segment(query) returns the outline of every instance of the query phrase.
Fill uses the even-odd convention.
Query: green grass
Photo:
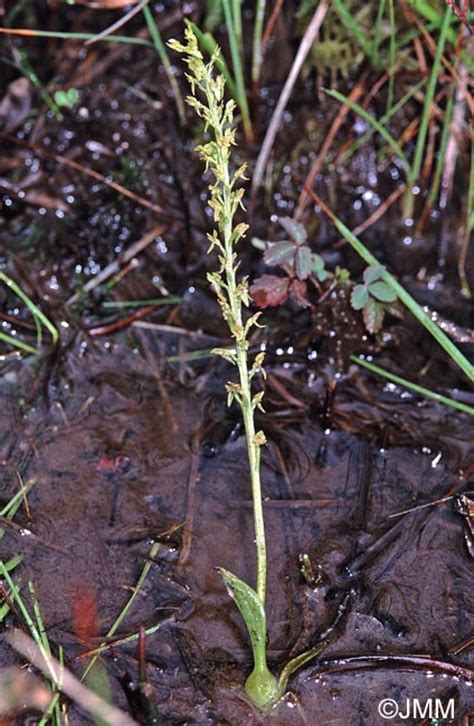
[[[474,382],[474,366],[423,309],[419,304],[405,289],[389,271],[385,270],[380,278],[393,289],[401,303],[407,307],[417,320],[423,325],[461,371],[465,374],[469,381]],[[342,236],[368,265],[381,265],[379,261],[353,233],[327,206],[314,191],[308,189],[308,191]]]
[[[351,360],[358,365],[368,370],[376,375],[384,378],[398,385],[422,396],[426,398],[432,399],[449,407],[470,415],[474,417],[474,407],[473,407],[414,383],[404,378],[394,374],[362,358],[351,356]]]
[[[17,283],[4,273],[0,271],[0,282],[3,282],[27,307],[33,317],[36,329],[36,348],[6,333],[0,332],[0,339],[21,351],[35,354],[39,352],[39,346],[41,345],[43,336],[43,327],[50,335],[54,345],[58,342],[59,336],[57,329],[54,325],[41,310],[21,288]]]
[[[40,608],[32,581],[28,583],[33,605],[33,617],[30,613],[22,596],[18,585],[13,580],[3,561],[0,560],[0,574],[8,586],[10,598],[17,608],[23,624],[27,629],[46,663],[48,678],[51,682],[54,692],[51,703],[39,722],[43,726],[50,720],[56,726],[61,726],[62,722],[59,702],[61,686],[61,673],[53,666],[51,648],[42,617]],[[62,652],[60,648],[59,653],[59,660],[62,661]]]
[[[156,542],[152,546],[146,562],[130,597],[114,622],[106,634],[105,638],[112,638],[126,617],[133,603],[140,591],[154,563],[156,557],[160,548],[160,543]],[[88,675],[94,667],[100,652],[108,647],[105,643],[98,647],[96,652],[89,662],[83,674],[82,679],[86,679]],[[119,642],[127,642],[135,637],[131,635],[131,638],[125,638]],[[156,627],[150,632],[154,632],[158,629]]]
[[[148,5],[144,5],[142,12],[146,22],[156,51],[161,61],[169,83],[173,92],[173,96],[181,123],[184,125],[185,121],[185,108],[184,103],[179,86],[175,77],[167,51],[162,39],[152,11]]]

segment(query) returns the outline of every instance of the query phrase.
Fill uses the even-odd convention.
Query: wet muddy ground
[[[389,317],[378,337],[368,335],[342,289],[304,311],[291,302],[263,314],[267,325],[252,341],[252,351],[267,347],[266,413],[259,422],[267,437],[262,469],[270,569],[268,589],[269,657],[275,673],[293,656],[325,639],[328,644],[319,658],[295,677],[284,700],[266,717],[253,710],[238,688],[251,666],[245,631],[215,568],[222,565],[251,583],[255,575],[251,502],[245,444],[238,411],[226,408],[224,385],[231,372],[225,361],[198,353],[229,342],[204,276],[216,261],[205,255],[210,219],[199,163],[191,152],[199,127],[180,129],[153,50],[94,46],[86,53],[78,42],[46,41],[44,78],[79,89],[80,103],[60,120],[40,104],[31,86],[22,90],[23,113],[17,104],[4,123],[0,159],[3,217],[0,223],[1,265],[45,310],[60,328],[60,346],[23,359],[5,349],[0,378],[0,504],[8,502],[22,481],[31,485],[27,509],[22,509],[0,543],[0,557],[23,554],[18,582],[34,581],[52,647],[63,646],[67,665],[79,675],[85,662],[78,657],[92,645],[80,640],[77,626],[89,604],[96,603],[100,636],[106,633],[125,604],[155,541],[162,543],[150,572],[119,633],[125,635],[160,624],[146,642],[147,674],[163,724],[336,724],[431,723],[417,718],[386,720],[378,712],[379,701],[393,698],[403,711],[411,699],[455,702],[455,723],[468,725],[474,717],[473,609],[469,519],[458,510],[474,485],[473,419],[362,372],[348,360],[351,354],[373,355],[382,367],[429,386],[473,405],[474,394],[464,379],[413,319]],[[474,328],[473,305],[460,294],[456,266],[463,187],[460,182],[448,211],[434,213],[422,232],[402,224],[396,205],[364,235],[364,242],[419,300],[464,329]],[[293,96],[262,195],[251,220],[251,235],[276,239],[278,215],[291,215],[310,163],[336,111],[330,99],[316,104],[311,76]],[[373,139],[344,166],[331,159],[314,186],[352,229],[373,212],[401,177],[396,162],[378,155]],[[112,685],[114,703],[146,723],[137,695],[139,677],[137,644],[118,645],[102,657]],[[304,220],[313,250],[323,255],[329,269],[344,265],[357,280],[365,267],[312,205]],[[4,328],[29,337],[29,314],[2,290]],[[266,127],[282,79],[265,78],[259,122]],[[181,302],[159,307],[111,308],[109,304],[177,295]],[[61,23],[98,27],[94,11],[62,10]],[[243,262],[252,279],[266,271],[259,252],[247,245]],[[102,284],[81,295],[81,288],[117,260],[117,266]],[[305,552],[312,562],[314,581],[306,582],[300,571],[299,556]],[[165,23],[175,35],[180,27],[179,7],[173,6]],[[21,662],[4,642],[0,650],[1,666]],[[71,705],[69,724],[91,723],[83,712]],[[292,43],[280,32],[280,57],[291,59]],[[238,148],[237,155],[254,163],[257,146]],[[359,134],[353,117],[339,140]],[[17,622],[13,614],[3,623],[1,639]],[[142,249],[124,260],[128,248],[145,238]],[[42,19],[52,27],[60,23],[49,10]],[[34,714],[23,714],[17,723],[36,723]],[[469,358],[473,350],[472,339],[460,346]],[[474,285],[472,256],[466,268]],[[38,45],[32,44],[30,61],[39,54]]]

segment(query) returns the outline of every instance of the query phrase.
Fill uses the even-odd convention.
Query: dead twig
[[[401,184],[397,189],[388,196],[372,214],[353,230],[353,234],[358,236],[369,228],[383,216],[387,211],[403,194],[406,188],[406,184]],[[334,249],[337,249],[348,243],[344,238],[340,238],[333,246]]]
[[[193,436],[191,446],[191,463],[188,481],[186,508],[186,512],[183,532],[182,545],[178,565],[184,568],[188,563],[191,550],[194,522],[194,518],[196,507],[196,487],[199,480],[200,450],[201,438],[201,428],[200,426]]]
[[[122,27],[132,18],[137,14],[148,4],[150,0],[139,0],[141,1],[130,10],[121,18],[112,24],[92,38],[86,41],[84,45],[90,45],[113,33]]]
[[[143,206],[162,216],[169,216],[160,206],[149,201],[141,197],[117,182],[115,182],[94,170],[68,158],[50,151],[38,145],[30,143],[12,136],[0,133],[0,138],[33,151],[44,156],[51,158],[59,163],[91,177],[121,194]]]
[[[66,670],[62,664],[50,654],[48,654],[48,662],[33,640],[19,630],[15,630],[7,635],[6,639],[10,646],[26,658],[47,677],[51,679],[51,665],[58,676],[58,681],[56,685],[65,693],[87,711],[108,724],[116,726],[137,726],[136,722],[123,711],[109,704],[94,692],[82,684],[70,671]]]
[[[295,214],[296,220],[301,218],[310,200],[307,188],[311,188],[317,175],[326,159],[330,148],[338,132],[345,120],[350,110],[348,105],[344,104],[340,108],[325,138],[320,150],[309,171],[299,198]],[[349,98],[352,102],[357,102],[364,90],[364,84],[361,80],[351,91]]]
[[[302,66],[314,42],[316,36],[324,20],[330,5],[329,0],[321,0],[310,22],[302,39],[295,59],[280,96],[261,148],[256,164],[252,180],[249,209],[251,214],[255,201],[257,192],[261,184],[267,162],[269,157],[278,131],[280,127],[283,114]]]
[[[118,273],[120,269],[145,249],[160,235],[165,231],[167,225],[159,224],[144,234],[142,238],[133,244],[115,260],[104,268],[103,270],[85,284],[81,291],[76,293],[67,300],[66,305],[74,305],[83,295],[89,293],[98,286],[102,284],[113,275]]]

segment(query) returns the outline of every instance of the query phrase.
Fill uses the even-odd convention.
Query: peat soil
[[[7,504],[22,482],[31,486],[27,501],[0,542],[2,560],[20,552],[24,559],[14,574],[28,603],[27,580],[33,580],[53,650],[62,645],[68,667],[80,675],[87,660],[79,656],[102,640],[124,606],[156,541],[162,543],[144,584],[118,634],[124,636],[161,624],[146,640],[146,678],[164,724],[385,724],[377,704],[392,698],[405,713],[411,699],[454,702],[455,723],[470,724],[474,710],[472,522],[465,513],[474,474],[473,418],[370,376],[349,362],[350,354],[366,354],[396,373],[473,404],[474,395],[456,369],[411,317],[388,317],[381,334],[369,336],[339,287],[321,302],[315,290],[305,311],[291,302],[263,314],[266,325],[252,340],[252,351],[266,347],[265,413],[259,421],[267,436],[262,468],[269,557],[268,611],[270,663],[276,673],[292,657],[324,640],[328,643],[319,658],[291,680],[288,693],[269,715],[259,714],[247,703],[240,688],[251,666],[246,632],[215,568],[223,566],[251,583],[255,575],[251,499],[244,441],[238,410],[226,408],[224,386],[233,369],[207,351],[230,343],[205,277],[216,261],[205,254],[211,221],[205,202],[207,182],[191,149],[200,127],[179,128],[165,78],[151,49],[68,43],[15,40],[15,47],[28,49],[32,63],[44,54],[44,79],[53,67],[57,85],[79,89],[79,104],[56,119],[27,83],[16,87],[23,103],[8,106],[13,86],[3,88],[3,132],[0,162],[3,217],[0,223],[0,259],[3,268],[40,304],[60,329],[60,346],[23,359],[5,349],[0,378],[0,505]],[[362,239],[419,300],[445,316],[467,356],[473,353],[473,306],[461,295],[456,271],[464,181],[456,180],[450,209],[433,213],[422,231],[403,224],[395,204]],[[265,190],[252,213],[250,237],[278,238],[278,215],[291,215],[311,162],[337,111],[331,100],[316,100],[312,76],[296,89],[275,148]],[[400,183],[401,171],[371,140],[343,166],[334,157],[316,180],[315,188],[352,229],[363,221]],[[139,658],[136,641],[113,647],[103,655],[115,704],[146,724],[145,708],[139,697]],[[312,249],[323,255],[329,269],[344,265],[358,281],[364,267],[312,205],[304,219]],[[2,289],[3,329],[34,340],[28,311]],[[282,79],[265,79],[260,112],[261,128],[267,124]],[[21,662],[4,640],[9,629],[20,624],[12,612],[1,625],[0,665]],[[96,13],[83,9],[61,10],[78,31],[98,27]],[[266,271],[259,252],[246,245],[243,267],[253,279]],[[167,306],[109,307],[113,304],[173,296],[181,300]],[[276,36],[282,75],[294,49],[283,30]],[[349,118],[338,141],[362,133],[355,118]],[[71,704],[69,724],[92,724],[88,716]],[[235,153],[253,164],[259,148],[241,145]],[[314,577],[302,578],[299,557],[308,554]],[[173,34],[179,33],[180,12],[174,6],[168,19]],[[34,713],[21,713],[15,723],[35,723]],[[142,249],[129,259],[123,254],[142,239]],[[429,723],[413,716],[390,723]],[[95,276],[116,262],[100,285]],[[473,257],[466,267],[473,286]],[[43,23],[57,22],[48,10]],[[404,124],[419,111],[409,108]]]

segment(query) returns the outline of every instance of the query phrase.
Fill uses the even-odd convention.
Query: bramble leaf
[[[368,289],[370,294],[378,300],[384,302],[393,302],[397,299],[397,295],[393,289],[386,283],[381,281],[377,281],[369,285]]]
[[[351,304],[354,310],[358,310],[362,309],[366,305],[369,300],[369,296],[367,288],[365,285],[359,284],[354,287],[351,296]]]
[[[306,230],[302,224],[289,217],[280,217],[278,220],[281,225],[295,241],[296,243],[301,245],[305,243],[307,236]]]
[[[250,289],[251,296],[253,301],[257,306],[262,308],[276,306],[285,301],[288,295],[289,279],[286,277],[280,277],[273,275],[263,275],[254,282]]]
[[[304,280],[311,274],[312,266],[312,256],[310,248],[305,245],[297,247],[296,251],[295,260],[295,271],[297,276],[300,280]]]
[[[372,265],[366,268],[363,274],[364,283],[368,285],[378,280],[379,280],[386,268],[382,265],[375,264],[377,265]]]
[[[382,326],[385,313],[384,307],[372,298],[369,297],[368,301],[363,309],[364,324],[369,333],[374,334],[380,331]]]
[[[291,281],[288,292],[289,292],[289,297],[298,305],[303,308],[311,307],[307,297],[307,284],[303,281],[296,278]]]
[[[266,250],[263,257],[266,264],[270,266],[285,264],[290,262],[294,256],[296,247],[293,241],[282,241],[273,244]]]
[[[327,273],[325,269],[325,263],[323,259],[320,255],[314,253],[312,256],[312,270],[316,275],[317,279],[322,283],[327,277]]]

